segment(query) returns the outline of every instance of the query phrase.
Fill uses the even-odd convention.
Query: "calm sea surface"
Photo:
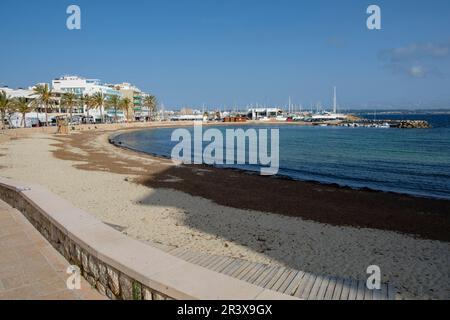
[[[412,130],[369,128],[311,127],[272,125],[243,126],[243,129],[279,128],[280,132],[280,167],[279,174],[295,179],[337,184],[357,188],[364,188],[410,194],[420,196],[450,199],[450,115],[432,115],[384,116],[378,115],[376,119],[397,119],[426,120],[433,125],[433,129],[416,129]],[[163,129],[145,130],[122,134],[114,138],[128,148],[155,155],[169,157],[176,142],[171,142],[171,134],[174,129],[164,128]],[[258,167],[247,165],[235,167],[248,170],[259,170]],[[222,132],[229,127],[217,127]],[[374,115],[367,115],[371,120]]]

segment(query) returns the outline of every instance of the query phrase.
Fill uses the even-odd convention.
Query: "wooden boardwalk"
[[[371,290],[367,289],[365,280],[357,280],[317,275],[293,269],[278,266],[274,266],[242,260],[234,258],[200,253],[180,248],[174,249],[166,249],[167,252],[184,260],[189,262],[226,275],[242,280],[261,287],[279,292],[306,300],[394,300],[399,298],[393,285],[383,284],[380,290]]]

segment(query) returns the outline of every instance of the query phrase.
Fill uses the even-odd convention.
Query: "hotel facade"
[[[131,120],[135,119],[139,112],[141,112],[143,107],[142,102],[146,94],[144,93],[138,88],[129,83],[115,84],[103,84],[99,79],[88,79],[76,76],[65,76],[52,81],[52,89],[56,95],[61,95],[67,92],[70,92],[80,96],[89,95],[93,95],[97,93],[100,93],[107,99],[112,96],[118,96],[122,98],[129,98],[132,102],[132,106],[129,111]],[[102,111],[111,117],[114,117],[113,110],[111,110],[105,105]],[[91,110],[90,115],[99,116],[101,110]],[[125,113],[119,110],[118,115],[123,118],[125,117]],[[86,113],[86,108],[84,105],[82,113]]]
[[[30,101],[34,100],[36,96],[33,90],[37,85],[48,85],[52,88],[53,103],[49,110],[49,122],[57,115],[65,114],[68,112],[61,102],[62,98],[65,93],[73,93],[79,97],[87,95],[91,96],[97,93],[101,93],[105,100],[101,112],[98,108],[89,110],[89,115],[98,121],[102,114],[111,120],[116,117],[114,110],[107,105],[106,100],[112,96],[118,96],[122,98],[128,98],[132,101],[132,105],[128,113],[131,118],[127,120],[138,120],[144,118],[147,112],[143,104],[144,98],[148,95],[135,86],[129,83],[113,84],[105,84],[97,79],[89,79],[77,76],[65,76],[52,80],[51,84],[45,83],[41,83],[26,89],[14,89],[7,87],[0,87],[0,91],[4,91],[8,97],[13,98],[23,97]],[[31,112],[26,115],[26,126],[29,127],[36,124],[39,120],[42,124],[45,120],[45,116],[43,113],[43,105],[40,110]],[[87,109],[85,104],[78,102],[73,108],[73,115],[87,115]],[[12,113],[8,120],[14,128],[21,126],[21,121],[22,115],[16,113]],[[122,110],[118,110],[117,115],[120,122],[126,119],[126,113]]]

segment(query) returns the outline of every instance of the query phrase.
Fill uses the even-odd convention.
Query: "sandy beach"
[[[283,265],[317,274],[365,279],[367,266],[378,265],[383,273],[383,281],[393,282],[405,299],[450,299],[450,205],[448,201],[439,201],[366,191],[358,191],[330,186],[254,176],[240,172],[203,167],[177,167],[170,161],[118,148],[108,143],[108,138],[119,126],[73,132],[70,136],[55,136],[50,129],[20,130],[0,134],[0,176],[42,185],[131,237],[154,244],[172,247],[184,247],[202,252],[238,257],[257,262]],[[268,188],[278,190],[270,201],[257,197],[249,200],[248,193]],[[295,190],[304,190],[302,204],[288,201]],[[326,202],[317,197],[321,194],[331,195]]]

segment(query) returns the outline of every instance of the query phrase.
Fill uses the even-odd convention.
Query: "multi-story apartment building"
[[[92,95],[98,93],[102,93],[106,100],[110,96],[116,95],[122,97],[122,93],[114,88],[106,84],[102,84],[100,80],[96,79],[86,79],[81,77],[75,76],[65,76],[58,79],[52,80],[52,89],[55,95],[61,95],[67,92],[71,92],[81,96],[86,95]],[[99,110],[93,110],[90,115],[98,116]],[[102,112],[106,112],[108,115],[108,108],[105,102]],[[83,106],[83,114],[85,111],[85,106]]]
[[[132,119],[128,119],[131,120],[136,118],[140,118],[143,111],[143,99],[146,95],[140,89],[133,85],[129,83],[123,83],[119,84],[112,84],[107,86],[114,89],[120,92],[123,98],[129,98],[132,103],[132,105],[128,111],[128,113]]]

